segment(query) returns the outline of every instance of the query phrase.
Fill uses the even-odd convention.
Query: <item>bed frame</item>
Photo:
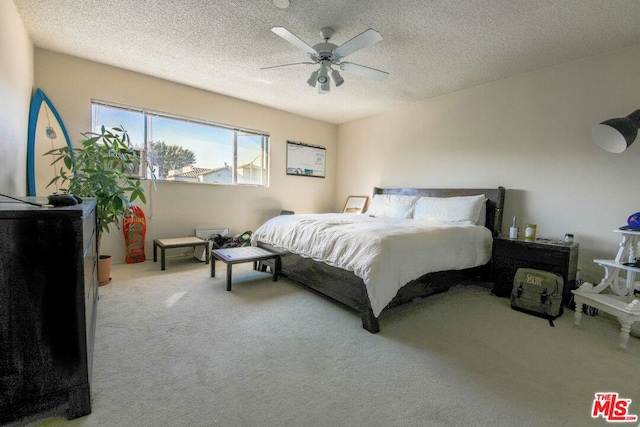
[[[341,303],[357,311],[361,314],[363,328],[372,333],[377,333],[380,329],[378,318],[374,317],[364,281],[351,272],[290,253],[258,241],[258,246],[280,254],[280,273],[310,289]],[[408,283],[400,289],[395,297],[384,309],[411,301],[416,298],[446,291],[466,278],[482,276],[489,277],[489,264],[465,270],[458,270],[430,273]],[[493,236],[497,237],[501,230],[505,193],[505,188],[501,187],[494,189],[448,189],[382,188],[374,187],[373,194],[388,194],[445,197],[467,196],[483,194],[487,197],[486,212],[486,227],[490,229]]]

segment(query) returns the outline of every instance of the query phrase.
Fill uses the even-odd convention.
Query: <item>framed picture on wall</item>
[[[326,156],[326,149],[323,147],[292,141],[287,141],[287,148],[286,171],[287,175],[294,175],[325,178]]]
[[[360,214],[365,211],[368,198],[367,196],[349,196],[346,203],[344,208],[343,213]]]

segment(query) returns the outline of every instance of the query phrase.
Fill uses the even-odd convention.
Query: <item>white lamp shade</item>
[[[324,83],[321,83],[319,87],[318,93],[321,94],[326,94],[330,92],[330,84],[328,80]]]
[[[603,149],[612,153],[622,153],[634,142],[637,136],[640,125],[640,110],[636,110],[625,118],[616,118],[608,120],[594,126],[592,130],[592,136],[595,142]]]
[[[315,88],[317,80],[318,76],[318,72],[317,71],[313,71],[309,79],[307,80],[307,84]]]
[[[344,79],[342,78],[337,70],[332,70],[332,76],[335,86],[338,87],[344,83]]]
[[[592,136],[595,142],[604,150],[613,153],[623,153],[635,139],[635,136],[629,143],[624,135],[617,130],[615,128],[605,124],[596,124],[592,130]]]

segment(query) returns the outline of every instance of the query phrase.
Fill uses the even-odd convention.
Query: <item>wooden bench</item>
[[[155,239],[153,242],[153,261],[157,262],[157,248],[159,247],[161,251],[161,270],[165,270],[165,250],[167,249],[185,247],[191,247],[204,246],[206,253],[206,263],[209,263],[209,241],[201,239],[197,237],[183,237],[179,238],[175,238]]]

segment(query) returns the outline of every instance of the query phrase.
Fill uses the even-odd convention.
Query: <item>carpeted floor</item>
[[[530,426],[608,426],[606,419],[590,417],[595,392],[617,392],[621,398],[632,399],[628,413],[640,416],[640,340],[631,337],[628,352],[618,351],[619,326],[603,316],[584,317],[581,329],[573,326],[573,311],[566,312],[552,329],[545,320],[511,310],[507,300],[491,296],[486,288],[478,286],[456,286],[450,291],[383,312],[380,320],[381,332],[373,335],[361,328],[360,315],[284,279],[272,283],[269,274],[251,271],[251,264],[235,265],[233,292],[226,292],[223,268],[217,278],[209,278],[209,266],[190,259],[168,260],[165,272],[152,262],[114,266],[112,283],[100,288],[93,379],[93,414],[67,422],[59,411],[21,423],[42,426]]]

